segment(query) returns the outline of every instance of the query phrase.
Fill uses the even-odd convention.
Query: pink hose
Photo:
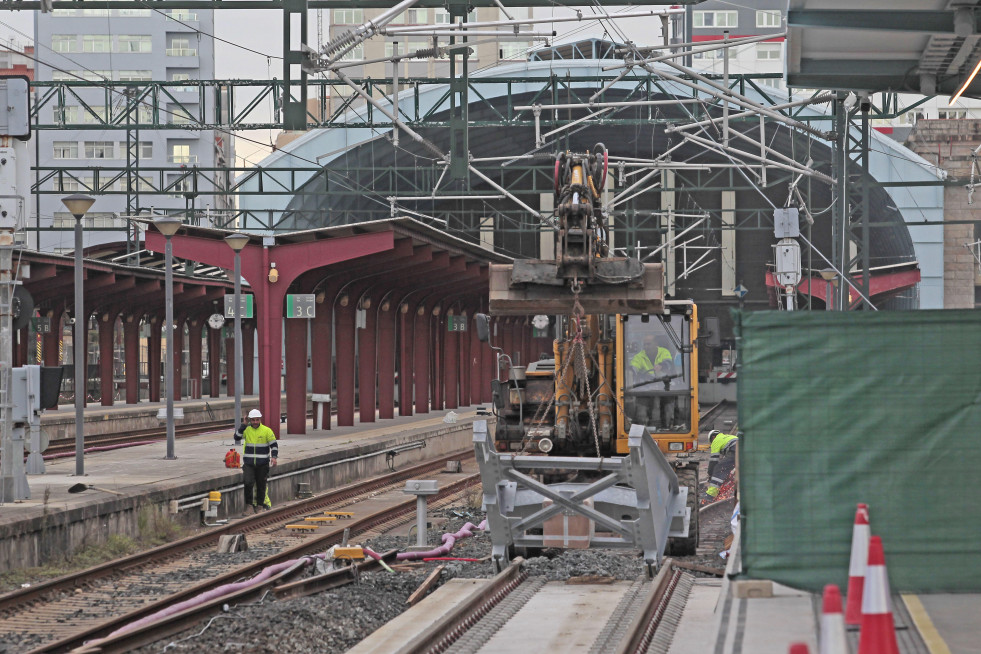
[[[441,540],[443,544],[439,547],[428,551],[403,552],[398,554],[396,558],[400,561],[405,560],[416,560],[446,556],[451,551],[457,540],[473,536],[471,529],[476,529],[482,531],[486,529],[487,521],[485,520],[478,525],[467,522],[459,531],[454,534],[447,533],[442,536]]]
[[[312,562],[314,557],[305,557],[301,559],[295,559],[267,567],[255,577],[244,581],[224,585],[213,589],[188,600],[171,606],[118,629],[110,634],[105,638],[110,638],[119,634],[124,633],[174,614],[200,605],[211,600],[260,584],[280,572],[298,564],[308,565]]]

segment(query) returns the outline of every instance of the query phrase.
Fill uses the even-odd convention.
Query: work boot
[[[258,506],[254,505],[252,507],[252,512],[253,514],[257,514],[259,511],[259,510]]]

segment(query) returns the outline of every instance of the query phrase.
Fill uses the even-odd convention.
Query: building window
[[[153,154],[153,142],[139,142],[139,144],[131,144],[131,156],[138,155],[139,160],[147,160],[152,158]],[[120,149],[123,150],[123,143],[120,143]]]
[[[53,9],[51,13],[52,17],[60,17],[75,16],[75,9]]]
[[[182,164],[196,164],[198,160],[198,156],[190,153],[190,145],[186,144],[172,144],[169,158],[169,163]]]
[[[433,11],[435,12],[434,21],[435,24],[450,24],[450,15],[448,11],[443,9],[438,8]]]
[[[174,197],[182,197],[182,194],[186,192],[191,192],[193,189],[191,177],[187,175],[175,176],[168,176],[167,183],[168,187],[167,191]]]
[[[138,107],[137,114],[137,122],[140,124],[153,124],[153,109],[152,105],[142,104]]]
[[[52,37],[52,49],[54,52],[63,53],[79,52],[78,42],[76,35],[70,35],[54,34]]]
[[[120,70],[118,74],[118,81],[131,82],[152,81],[152,72],[149,70]]]
[[[111,36],[100,34],[83,34],[82,37],[83,52],[90,53],[106,53],[111,52]]]
[[[151,9],[119,9],[114,11],[116,16],[123,17],[151,17]]]
[[[52,81],[70,81],[79,79],[70,71],[53,70],[52,73]]]
[[[777,61],[781,59],[782,51],[782,45],[778,43],[760,43],[756,45],[756,59],[760,61]]]
[[[64,192],[79,192],[79,184],[77,179],[67,177],[63,177],[60,179],[56,179],[53,186],[55,191]]]
[[[333,25],[338,25],[355,24],[359,25],[364,22],[363,13],[363,9],[335,9],[333,12]]]
[[[60,141],[53,141],[53,159],[78,159],[78,142]]]
[[[344,55],[340,60],[349,61],[358,61],[364,59],[364,44],[359,44],[349,52]],[[410,45],[411,48],[411,42]]]
[[[88,124],[105,124],[107,121],[107,114],[105,106],[97,106],[93,105],[83,109],[81,117],[81,122]]]
[[[719,48],[719,49],[702,52],[697,52],[692,55],[694,60],[718,60],[720,61],[727,57],[730,61],[736,58],[737,54],[734,47],[730,47],[726,48]]]
[[[80,106],[53,106],[53,122],[58,123],[75,124],[80,122],[81,108]]]
[[[82,9],[82,16],[87,17],[109,17],[109,9]]]
[[[119,52],[124,53],[150,53],[152,49],[151,35],[118,35],[118,42]]]
[[[176,105],[171,105],[167,114],[170,124],[177,125],[184,125],[196,123],[193,113],[197,111],[195,107]]]
[[[180,56],[184,57],[197,55],[197,49],[191,47],[190,38],[172,38],[170,46],[165,53],[169,56]]]
[[[87,141],[84,144],[84,154],[86,159],[111,159],[115,158],[115,142],[93,141],[91,142]]]
[[[966,109],[949,109],[943,110],[943,109],[938,111],[938,119],[964,119],[968,117],[968,113]]]
[[[708,28],[717,27],[721,28],[738,26],[738,11],[693,11],[693,28]]]
[[[192,79],[189,73],[173,73],[171,76],[171,80],[176,82],[181,81],[188,81]]]
[[[779,28],[782,24],[782,15],[780,10],[756,10],[756,27],[763,28]]]
[[[108,81],[112,79],[112,71],[106,70],[85,70],[81,71],[71,71],[73,72],[80,73],[81,78],[87,81]]]
[[[532,44],[526,42],[502,42],[500,45],[500,59],[505,60],[522,60],[527,59],[527,54]]]
[[[56,229],[73,229],[75,222],[74,216],[70,213],[66,212],[54,212],[53,216],[52,227]]]
[[[117,218],[116,214],[105,212],[86,213],[83,222],[84,226],[88,228],[102,228],[102,229],[122,227],[125,223]]]
[[[408,18],[406,20],[407,24],[427,24],[428,20],[428,10],[424,8],[419,9],[408,9],[406,13]]]
[[[170,17],[181,22],[195,22],[198,20],[197,13],[189,11],[188,9],[175,9],[164,12]]]

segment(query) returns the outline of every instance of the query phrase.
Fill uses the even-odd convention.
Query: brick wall
[[[919,120],[905,144],[916,153],[946,170],[950,178],[955,178],[965,183],[944,187],[944,219],[952,222],[944,227],[944,308],[975,308],[975,287],[979,280],[977,261],[965,244],[976,241],[974,224],[959,224],[954,221],[981,221],[981,176],[976,172],[978,187],[973,199],[973,204],[968,204],[968,193],[965,186],[970,180],[973,152],[981,143],[981,120]]]

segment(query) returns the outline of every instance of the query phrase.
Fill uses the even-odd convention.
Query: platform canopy
[[[787,72],[788,85],[797,87],[879,92],[886,91],[939,95],[953,95],[969,76],[981,57],[981,31],[976,7],[971,3],[959,3],[948,0],[790,0],[788,9]],[[963,96],[981,98],[981,75],[968,86]]]

